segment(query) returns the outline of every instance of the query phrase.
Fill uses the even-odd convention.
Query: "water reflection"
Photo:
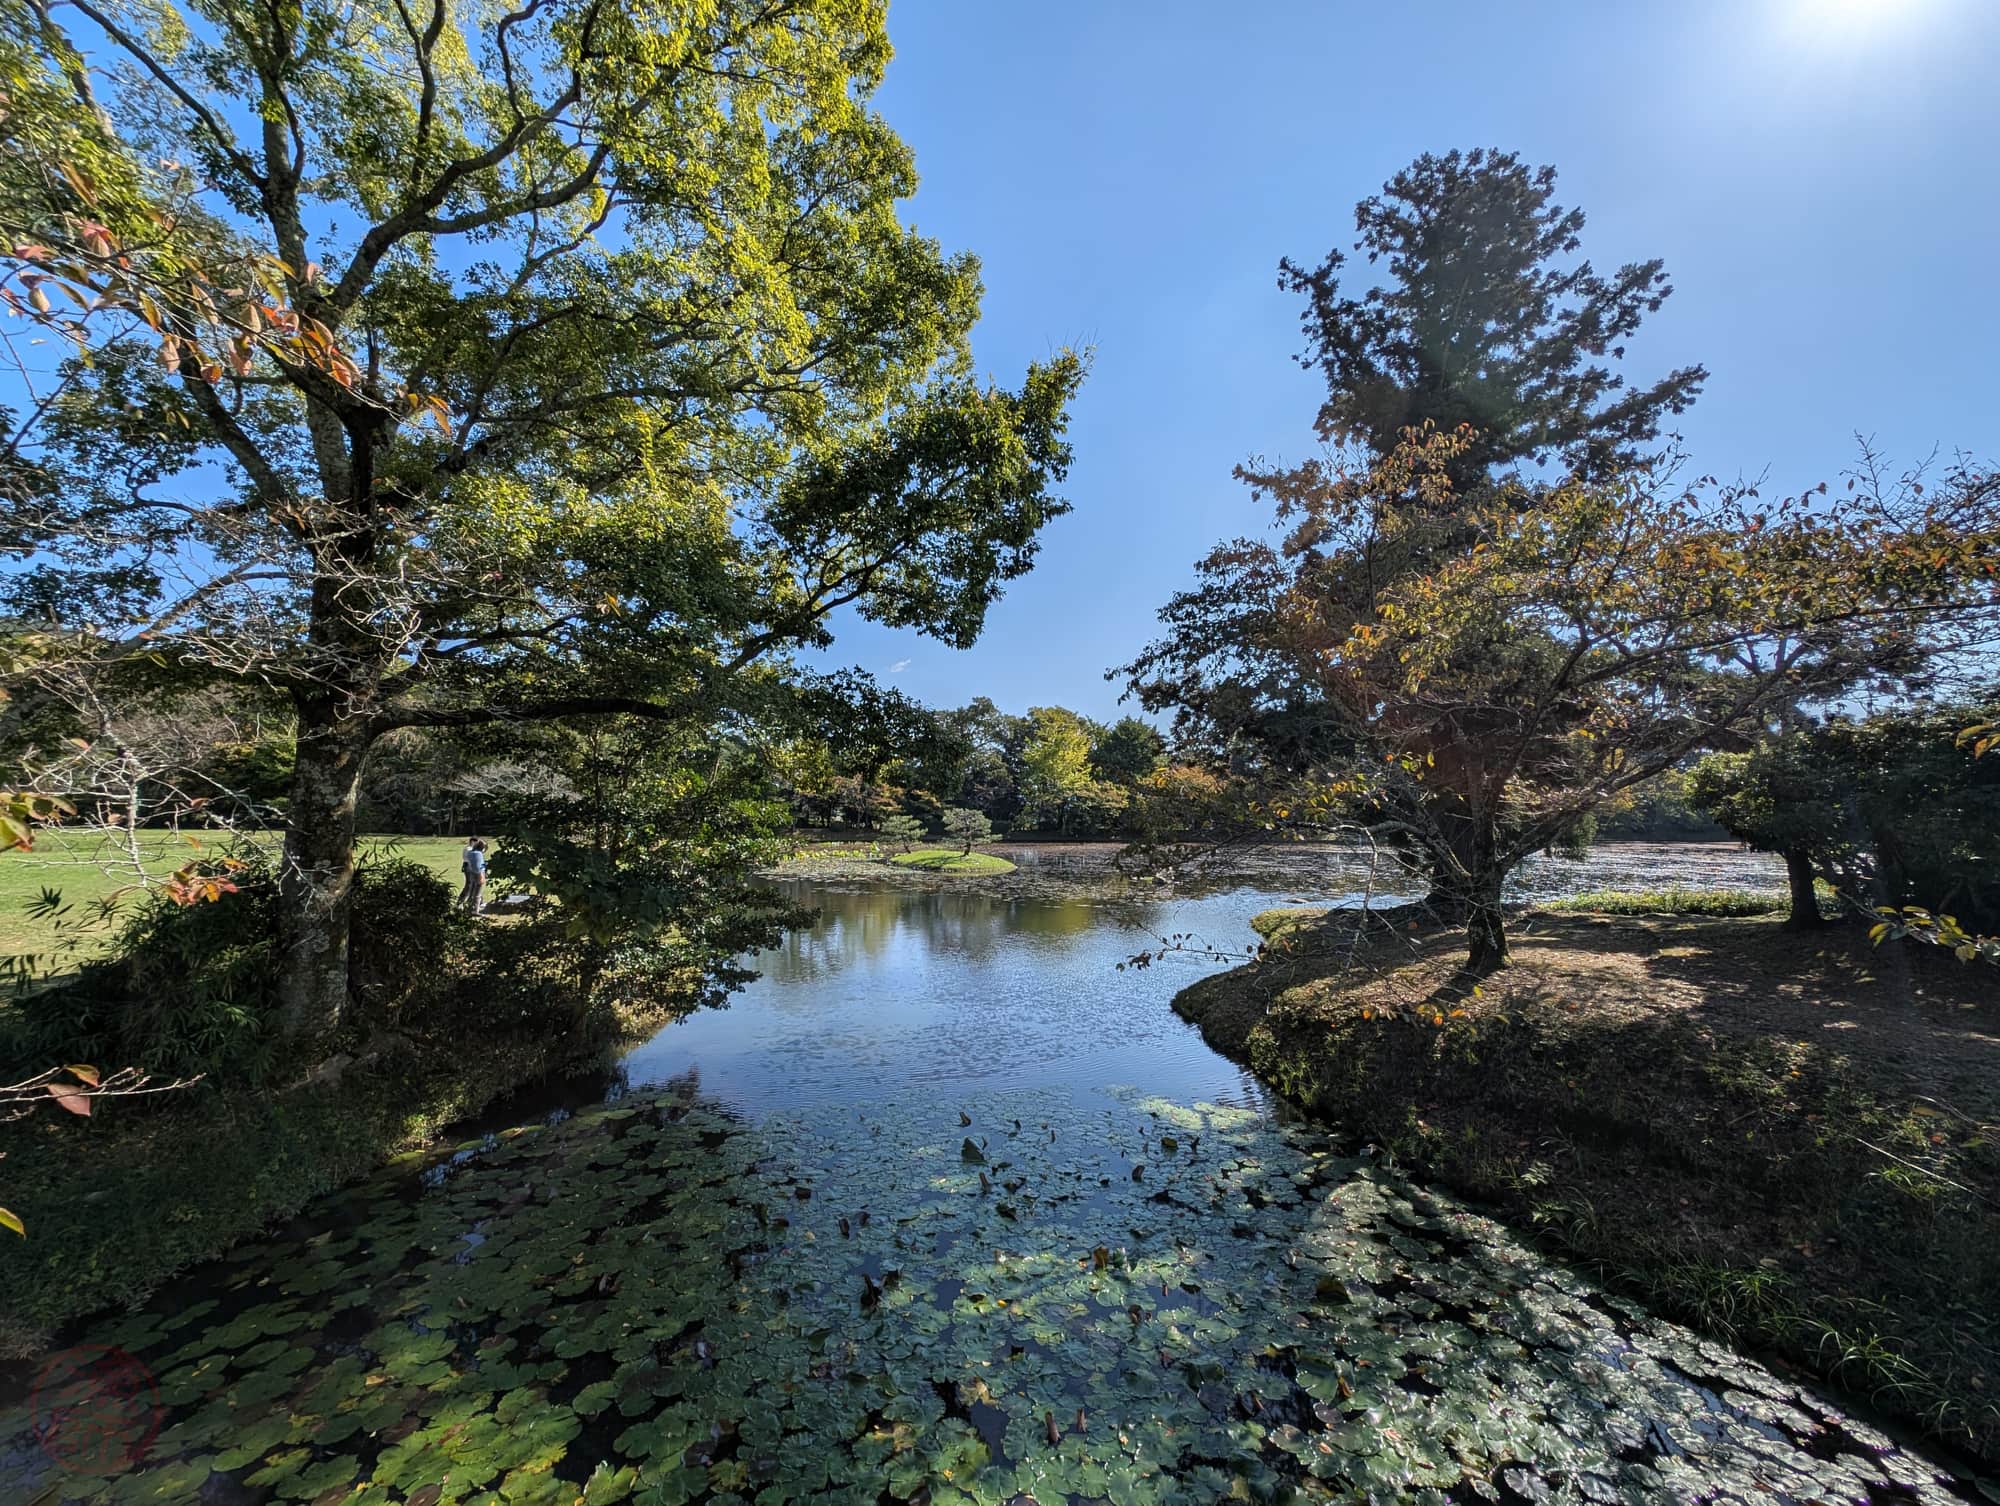
[[[971,886],[929,892],[900,886],[794,880],[777,886],[821,919],[751,960],[761,975],[724,1010],[703,1012],[666,1030],[626,1058],[626,1078],[635,1087],[693,1075],[718,1102],[747,1115],[820,1104],[918,1099],[977,1090],[1058,1087],[1085,1094],[1132,1085],[1179,1101],[1269,1107],[1262,1085],[1211,1051],[1169,1008],[1173,993],[1221,964],[1188,951],[1139,971],[1118,965],[1169,936],[1239,954],[1254,942],[1250,916],[1279,904],[1387,901],[1388,876],[1371,874],[1365,854],[1325,849],[1276,851],[1290,866],[1249,886],[1187,884],[1169,892],[1133,885],[1077,897],[1021,897]],[[1684,883],[1771,887],[1775,861],[1721,845],[1623,844],[1601,848],[1584,864],[1545,860],[1523,865],[1514,889],[1523,898],[1601,887]],[[1105,850],[1009,849],[1009,857],[1040,872],[1104,872]]]
[[[883,959],[901,950],[961,956],[969,961],[987,962],[1013,937],[1080,938],[1106,922],[1144,933],[1163,906],[1103,901],[998,899],[981,893],[823,888],[809,882],[797,881],[776,885],[797,902],[821,912],[817,926],[791,933],[780,946],[760,954],[755,963],[767,979],[780,985],[818,981],[858,963]]]
[[[838,888],[795,882],[783,885],[792,899],[820,909],[820,923],[753,959],[761,976],[727,1007],[674,1025],[626,1059],[633,1085],[664,1082],[695,1069],[707,1093],[744,1112],[990,1088],[1061,1086],[1080,1091],[1135,1084],[1185,1098],[1261,1107],[1267,1099],[1256,1081],[1213,1054],[1167,1006],[1173,993],[1214,964],[1174,957],[1150,970],[1120,970],[1118,965],[1169,932],[1200,931],[1217,944],[1240,948],[1251,938],[1247,919],[1274,899],[1264,890],[1169,901],[999,898],[974,891]]]

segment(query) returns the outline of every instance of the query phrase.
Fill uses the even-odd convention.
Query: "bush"
[[[215,1085],[257,1087],[284,1079],[294,1066],[275,1033],[277,878],[269,857],[252,848],[248,865],[227,875],[235,888],[203,903],[183,904],[156,890],[139,899],[108,957],[86,963],[74,977],[22,997],[0,1015],[0,1056],[24,1063],[82,1062],[136,1068],[165,1077],[204,1077]],[[357,1033],[389,1023],[412,1029],[449,998],[452,979],[461,973],[463,920],[453,913],[449,888],[420,864],[394,858],[364,862],[357,870],[350,966]]]
[[[1910,706],[1860,721],[1836,719],[1742,754],[1713,754],[1696,766],[1690,794],[1734,835],[1757,849],[1785,854],[1836,885],[1850,906],[1915,906],[1954,917],[1971,931],[2000,929],[2000,880],[1991,857],[2000,846],[2000,759],[1984,757],[1962,731],[1995,715],[1991,692],[1964,704]]]
[[[349,984],[359,1017],[367,1022],[413,1025],[444,1003],[455,969],[452,964],[463,955],[470,919],[455,908],[452,888],[424,864],[398,857],[369,855],[358,866],[350,941]]]

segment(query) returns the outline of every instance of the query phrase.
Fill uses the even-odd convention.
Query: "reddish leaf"
[[[88,1097],[67,1086],[51,1083],[45,1085],[48,1091],[55,1099],[58,1105],[70,1113],[87,1117],[91,1114],[90,1101]]]

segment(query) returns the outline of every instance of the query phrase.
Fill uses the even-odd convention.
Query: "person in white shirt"
[[[458,902],[460,906],[475,915],[483,913],[486,876],[486,845],[483,839],[470,838],[462,854],[461,867],[464,883]]]

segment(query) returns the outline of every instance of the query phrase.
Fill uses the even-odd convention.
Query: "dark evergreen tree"
[[[1392,452],[1403,429],[1431,422],[1443,431],[1470,424],[1480,435],[1452,478],[1459,487],[1518,462],[1556,462],[1594,478],[1647,459],[1657,443],[1663,418],[1687,409],[1707,376],[1701,366],[1682,367],[1648,387],[1629,388],[1613,368],[1645,316],[1658,310],[1672,290],[1660,259],[1627,264],[1607,278],[1578,256],[1585,215],[1555,203],[1555,169],[1529,167],[1514,153],[1476,150],[1421,156],[1356,208],[1357,252],[1387,271],[1383,284],[1348,297],[1341,279],[1349,258],[1336,248],[1316,269],[1283,260],[1280,285],[1305,296],[1303,363],[1322,372],[1329,390],[1316,422],[1322,440],[1364,443],[1379,456]]]
[[[1091,774],[1098,779],[1129,786],[1155,771],[1166,759],[1166,740],[1157,730],[1136,717],[1126,716],[1108,728],[1091,748],[1088,760]]]

